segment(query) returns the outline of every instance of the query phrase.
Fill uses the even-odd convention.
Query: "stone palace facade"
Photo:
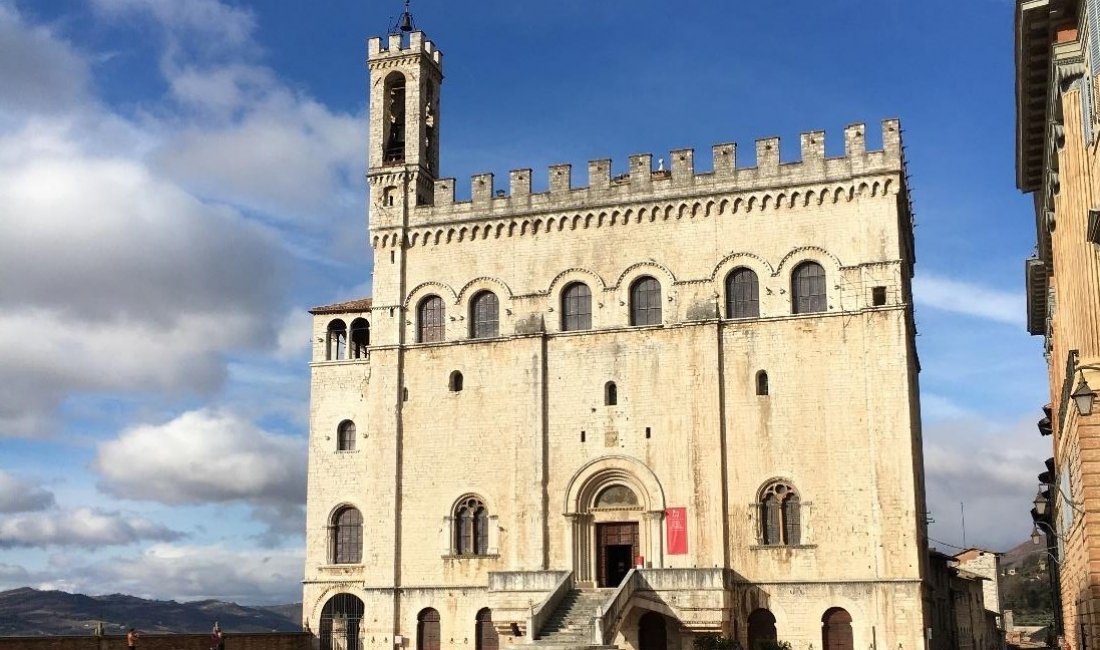
[[[754,167],[738,165],[735,144],[716,145],[710,171],[697,171],[693,150],[672,151],[667,172],[648,154],[631,156],[625,173],[614,174],[610,159],[589,162],[586,186],[577,186],[569,164],[550,167],[548,191],[533,192],[531,169],[512,170],[506,192],[487,173],[473,177],[471,200],[455,200],[456,181],[438,174],[442,53],[420,32],[370,40],[370,239],[374,252],[373,296],[314,309],[304,620],[324,649],[461,648],[492,650],[506,645],[607,646],[645,650],[689,650],[698,634],[722,633],[753,649],[785,641],[800,649],[924,648],[925,512],[912,292],[913,230],[899,122],[881,123],[882,148],[868,146],[863,124],[844,130],[845,155],[828,158],[822,131],[802,134],[800,162],[781,162],[777,137],[756,142]]]

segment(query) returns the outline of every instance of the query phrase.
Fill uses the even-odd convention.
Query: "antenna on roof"
[[[391,33],[395,34],[404,32],[405,33],[416,31],[416,26],[409,8],[410,0],[405,0],[404,5],[404,11],[398,20],[391,29]]]

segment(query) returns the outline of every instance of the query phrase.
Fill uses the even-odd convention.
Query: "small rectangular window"
[[[645,431],[645,435],[646,439],[650,439],[651,437],[651,428],[646,426]]]
[[[886,286],[877,286],[872,288],[872,300],[873,306],[884,306],[886,303]]]
[[[580,440],[583,444],[585,442],[586,436],[586,432],[582,430],[580,436]]]

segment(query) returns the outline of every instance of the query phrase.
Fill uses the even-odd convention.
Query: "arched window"
[[[762,544],[774,546],[785,545],[797,545],[801,544],[800,500],[796,490],[787,482],[777,481],[769,484],[762,490],[759,504],[761,516],[761,529],[760,534]]]
[[[354,451],[356,440],[356,428],[354,423],[349,420],[345,420],[338,426],[338,451]]]
[[[370,324],[366,319],[358,318],[351,323],[350,337],[351,343],[351,353],[350,357],[354,359],[362,359],[367,357],[367,349],[370,343]]]
[[[604,389],[605,405],[608,406],[612,406],[617,405],[617,387],[615,382],[608,381],[605,385]]]
[[[427,608],[418,613],[417,638],[417,650],[440,650],[440,615],[435,609]]]
[[[759,396],[765,396],[769,395],[769,379],[766,371],[760,370],[756,375],[756,394]]]
[[[492,291],[482,291],[475,295],[471,303],[471,335],[474,339],[495,337],[499,335],[499,304],[497,296]]]
[[[594,502],[594,508],[600,508],[613,509],[634,508],[639,505],[637,495],[628,487],[624,485],[612,485],[602,490],[597,496]]]
[[[759,317],[759,287],[757,274],[752,270],[744,267],[733,270],[726,278],[726,307],[727,317],[733,319]]]
[[[824,268],[815,262],[804,262],[793,270],[791,282],[792,304],[793,313],[797,314],[823,312],[827,310],[826,287],[826,278]]]
[[[591,298],[591,292],[588,286],[583,283],[577,282],[566,286],[562,294],[562,330],[567,331],[585,330],[591,328],[591,317],[592,313]]]
[[[841,608],[831,608],[825,612],[822,618],[822,650],[854,650],[854,645],[851,616],[847,611]]]
[[[630,292],[630,324],[636,326],[647,325],[658,325],[662,323],[661,287],[655,278],[647,276],[638,279],[632,284]]]
[[[750,614],[748,621],[748,650],[770,650],[777,640],[776,620],[773,614],[767,609],[757,609]]]
[[[449,377],[448,387],[451,392],[461,392],[463,389],[463,376],[460,371],[454,370]]]
[[[361,562],[362,554],[362,518],[360,513],[355,507],[345,507],[337,511],[332,518],[331,535],[332,560],[334,564],[357,564]]]
[[[329,360],[343,360],[347,358],[347,327],[344,321],[338,319],[331,322],[328,327],[326,358]]]
[[[359,598],[351,594],[343,593],[338,593],[328,600],[322,610],[318,632],[321,650],[334,650],[350,648],[359,648],[359,635],[361,622],[364,616],[364,604]]]
[[[488,554],[488,544],[489,522],[487,510],[481,500],[475,497],[469,497],[462,500],[458,505],[454,514],[455,527],[455,555],[465,555],[480,556]]]
[[[445,309],[443,301],[439,296],[431,295],[421,300],[417,309],[418,321],[418,342],[436,342],[445,340]]]
[[[384,113],[383,163],[388,164],[402,163],[405,159],[406,86],[405,76],[395,71],[385,78]]]
[[[477,612],[476,619],[475,650],[499,650],[499,637],[492,622],[492,611],[488,608],[483,608]]]

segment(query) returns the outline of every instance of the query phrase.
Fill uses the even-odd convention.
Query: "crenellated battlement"
[[[756,164],[750,167],[737,166],[737,144],[723,143],[712,147],[712,171],[695,173],[695,150],[683,149],[671,151],[667,168],[654,170],[654,155],[650,153],[631,155],[627,173],[613,177],[611,159],[592,160],[588,164],[588,184],[574,188],[572,164],[550,165],[548,191],[532,193],[532,169],[518,169],[510,172],[508,189],[497,188],[493,173],[476,174],[471,179],[471,198],[467,201],[455,201],[456,180],[451,177],[435,180],[432,204],[415,207],[409,226],[414,227],[574,209],[590,209],[597,206],[672,199],[681,195],[756,193],[805,185],[839,183],[869,176],[904,173],[900,123],[896,118],[881,122],[883,148],[872,151],[867,150],[865,124],[852,124],[844,130],[845,152],[843,156],[825,157],[825,131],[805,132],[800,137],[801,159],[784,163],[780,158],[780,139],[776,137],[758,139],[755,144]]]
[[[403,34],[391,34],[385,40],[381,37],[373,37],[368,40],[368,62],[377,62],[424,53],[437,64],[442,68],[442,53],[431,40],[426,39],[422,31],[414,31],[409,34],[407,44]]]

